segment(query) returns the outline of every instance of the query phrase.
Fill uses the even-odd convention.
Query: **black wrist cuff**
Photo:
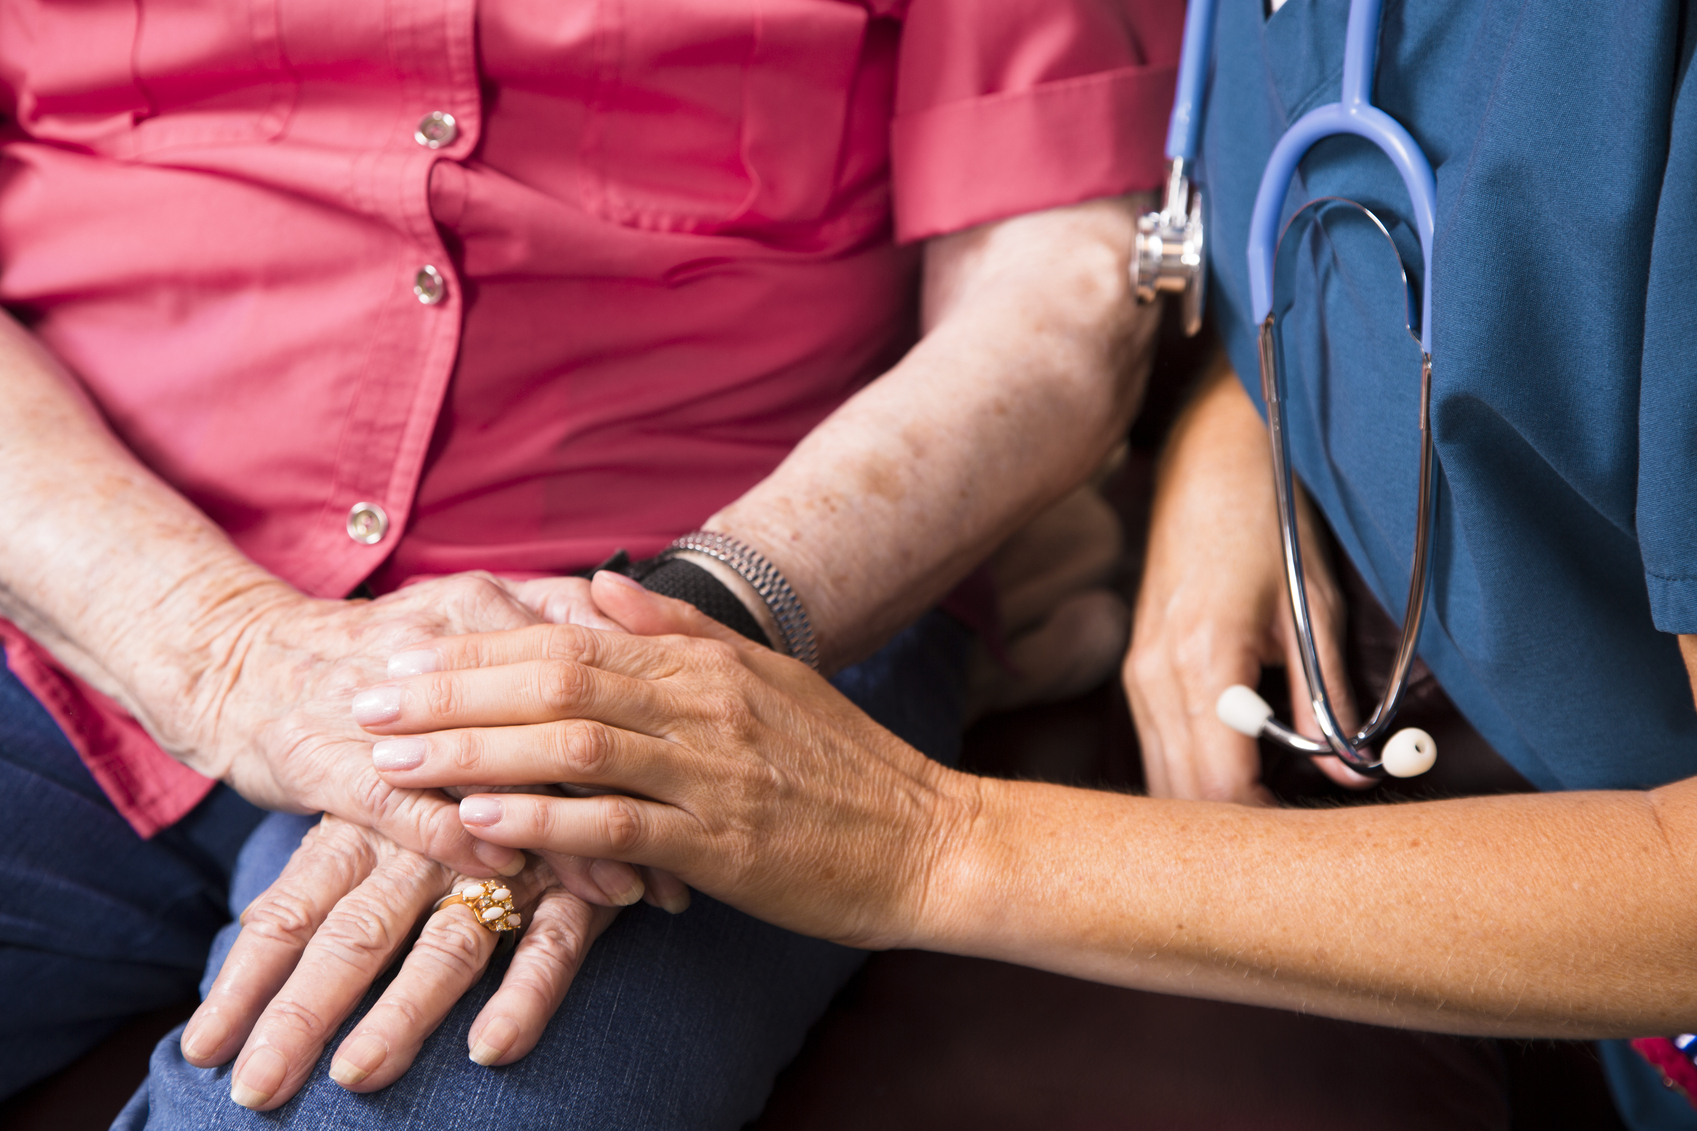
[[[757,620],[734,592],[711,573],[691,562],[676,558],[662,560],[650,559],[633,563],[622,549],[597,568],[613,570],[637,581],[651,591],[687,602],[708,616],[743,636],[770,649],[771,642]]]

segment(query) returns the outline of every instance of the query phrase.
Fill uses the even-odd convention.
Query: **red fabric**
[[[111,699],[68,673],[43,649],[9,621],[0,618],[0,648],[12,673],[34,694],[61,729],[70,737],[98,785],[142,837],[149,837],[187,814],[212,789],[214,782],[170,757],[150,738],[140,724]]]
[[[1661,1073],[1664,1081],[1697,1108],[1697,1066],[1667,1038],[1641,1038],[1630,1041],[1632,1048]]]
[[[368,579],[380,593],[417,576],[475,568],[532,575],[584,568],[620,546],[648,555],[763,479],[808,430],[912,344],[917,254],[895,243],[1043,207],[1155,186],[1182,8],[1173,0],[657,0],[563,6],[535,0],[241,0],[211,5],[192,0],[15,0],[0,10],[0,299],[71,366],[129,448],[229,532],[243,552],[309,594],[340,597]],[[92,767],[117,759],[140,786],[112,797],[140,831],[170,823],[204,784],[180,785],[151,743],[115,739],[126,720],[13,632],[14,668],[39,697],[83,703],[68,729]],[[362,500],[382,504],[392,527],[376,546],[350,540],[346,516]],[[413,140],[415,124],[437,109],[457,118],[458,138],[434,151]],[[441,303],[421,305],[411,287],[426,263],[448,281]]]

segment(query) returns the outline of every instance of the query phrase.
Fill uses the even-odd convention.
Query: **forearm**
[[[163,705],[193,701],[199,679],[221,652],[238,646],[244,625],[258,607],[287,593],[286,587],[245,558],[215,525],[132,456],[112,435],[58,363],[21,327],[0,314],[0,530],[0,613],[30,632],[72,670],[115,697],[169,742],[171,725],[158,716]]]
[[[796,587],[810,614],[827,670],[865,654],[938,598],[1021,524],[1083,479],[1122,436],[1141,395],[1155,314],[1133,306],[1126,277],[1135,210],[1125,201],[1103,201],[1019,218],[936,241],[928,250],[925,337],[899,365],[846,403],[802,442],[773,474],[704,524],[747,541],[773,560]]]
[[[1697,919],[1689,892],[1693,785],[1685,783],[1651,793],[1550,794],[1317,811],[1257,809],[1223,804],[1155,800],[1030,783],[973,781],[975,817],[934,873],[915,945],[1027,964],[1108,983],[1298,1009],[1371,1022],[1456,1032],[1523,1036],[1616,1037],[1688,1031],[1697,1020]]]

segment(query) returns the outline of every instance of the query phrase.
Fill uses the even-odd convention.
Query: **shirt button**
[[[413,291],[420,302],[426,305],[435,305],[442,301],[446,293],[446,281],[439,271],[432,265],[425,265],[419,269],[415,276]]]
[[[422,146],[434,150],[451,144],[456,140],[458,133],[457,123],[453,115],[440,111],[433,111],[420,120],[414,135],[415,141]]]
[[[357,542],[369,545],[379,543],[385,536],[389,526],[389,519],[384,509],[378,504],[370,502],[358,502],[351,508],[347,520],[346,527],[349,537]]]

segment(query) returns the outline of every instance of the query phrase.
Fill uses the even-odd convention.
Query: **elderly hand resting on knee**
[[[232,1099],[257,1111],[277,1108],[298,1092],[325,1045],[379,977],[405,950],[401,969],[373,1007],[337,1049],[330,1075],[350,1091],[374,1092],[399,1078],[456,1001],[476,982],[494,953],[499,935],[465,907],[438,901],[481,880],[403,846],[383,833],[328,813],[303,841],[284,873],[241,914],[242,929],[210,992],[184,1031],[181,1047],[188,1062],[206,1068],[237,1059],[232,1071]],[[532,1048],[560,1003],[591,945],[621,907],[642,899],[675,912],[688,905],[688,889],[675,877],[611,860],[569,856],[542,849],[526,864],[522,855],[491,888],[505,891],[525,929],[501,986],[473,1023],[469,1036],[472,1059],[490,1065],[518,1060]],[[618,629],[598,612],[583,579],[561,578],[507,585],[490,579],[488,586],[512,603],[519,624],[531,613],[554,622]],[[433,653],[401,652],[389,663],[390,674],[405,674]],[[354,699],[355,718],[382,711],[381,694]],[[307,714],[328,715],[333,704],[307,704]],[[393,796],[440,797],[434,793],[400,790]],[[338,698],[345,719],[348,694]]]

